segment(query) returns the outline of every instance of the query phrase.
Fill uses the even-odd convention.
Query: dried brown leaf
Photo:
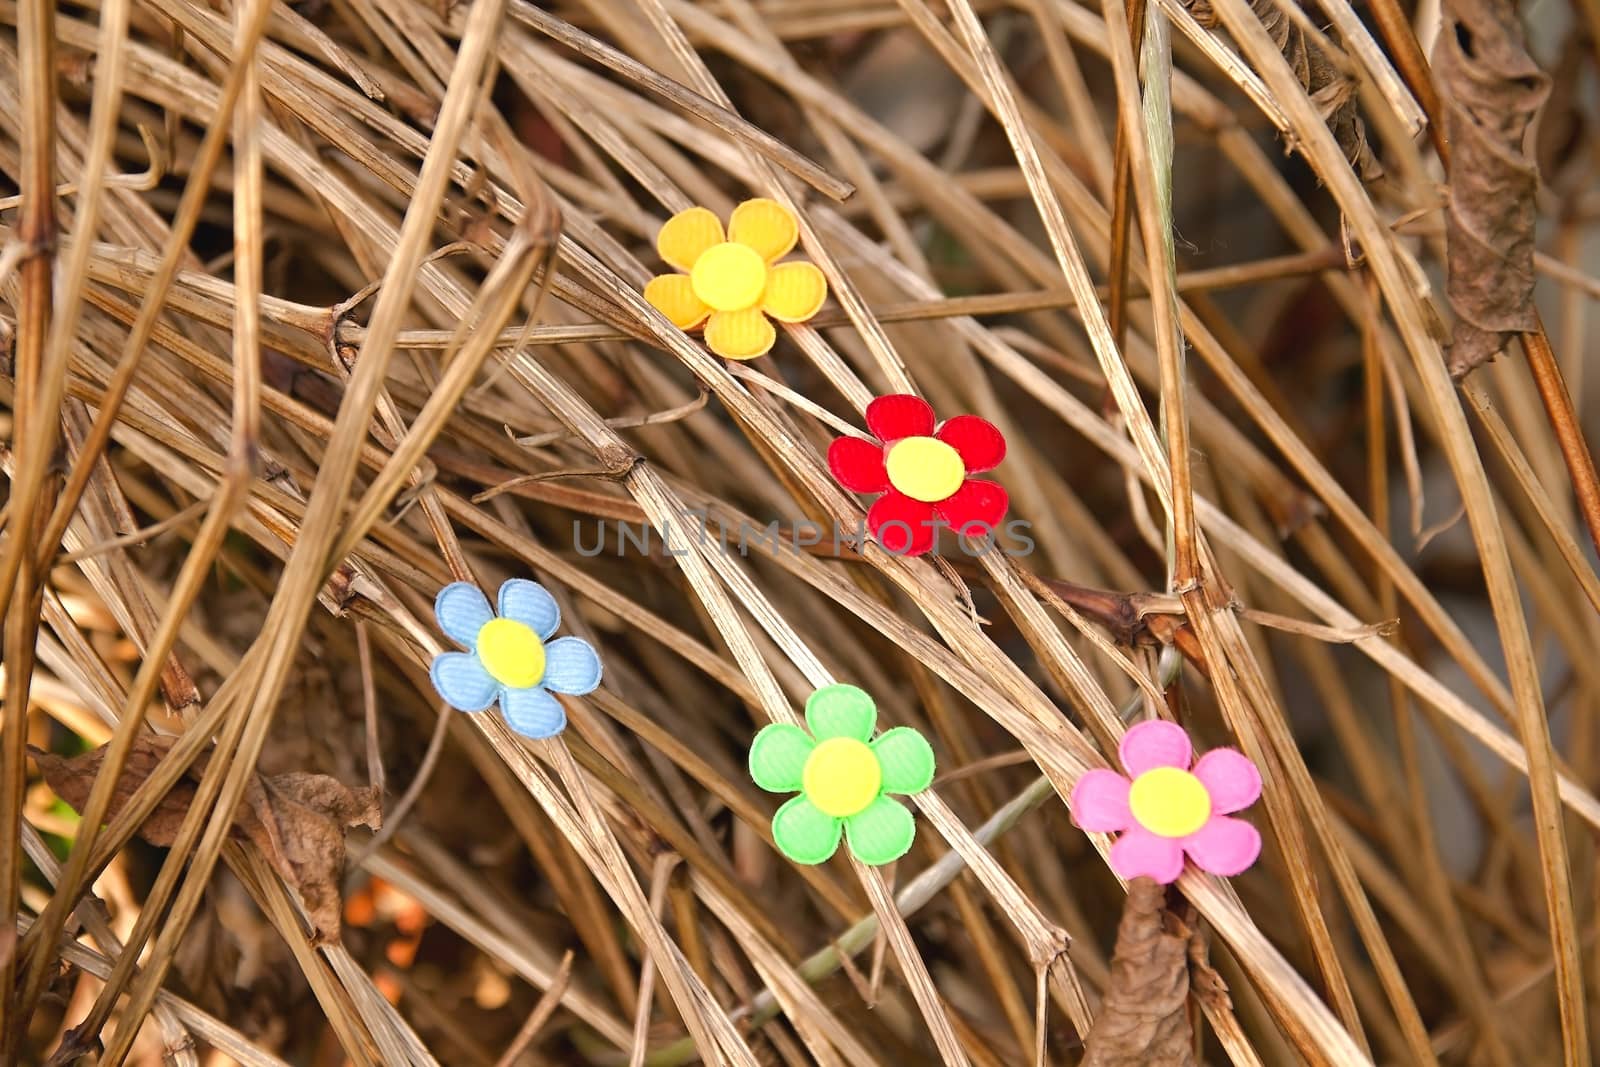
[[[1445,111],[1445,131],[1453,147],[1447,220],[1447,293],[1457,318],[1446,362],[1457,379],[1493,357],[1514,334],[1537,327],[1533,305],[1535,201],[1539,172],[1526,144],[1528,132],[1549,92],[1549,80],[1525,50],[1521,26],[1510,0],[1447,0],[1434,63]]]
[[[375,830],[381,823],[377,794],[370,788],[351,789],[325,775],[298,772],[259,778],[246,792],[247,813],[242,810],[235,820],[286,882],[297,889],[321,942],[338,942],[342,902],[339,880],[345,863],[345,828],[361,824]]]
[[[1144,1067],[1153,1063],[1169,1067],[1193,1067],[1193,1033],[1188,1013],[1190,927],[1166,906],[1166,888],[1147,878],[1136,878],[1130,883],[1112,961],[1111,977],[1102,1007],[1086,1040],[1087,1051],[1081,1067]]]
[[[103,760],[104,747],[73,757],[63,757],[30,747],[29,754],[36,762],[50,787],[63,801],[80,811],[87,800]],[[171,749],[172,740],[144,737],[135,741],[128,754],[123,773],[115,785],[109,811],[113,818]],[[153,845],[166,847],[172,844],[194,797],[194,782],[180,778],[140,828],[140,836]]]
[[[345,829],[360,824],[375,829],[381,823],[377,794],[370,788],[352,789],[326,775],[295,772],[267,777],[258,775],[247,787],[243,804],[234,816],[234,835],[255,845],[285,882],[296,889],[311,920],[319,943],[339,941],[341,904],[340,881],[345,859]],[[35,749],[29,749],[50,787],[68,804],[81,809],[100,770],[104,748],[68,758]],[[140,829],[140,836],[152,844],[165,847],[173,842],[196,793],[193,776],[202,768],[198,765],[175,784]],[[167,739],[144,737],[135,741],[114,791],[110,811],[113,817],[167,754],[173,743]]]
[[[1363,181],[1370,182],[1383,176],[1384,171],[1368,144],[1365,123],[1357,109],[1354,84],[1316,47],[1308,41],[1305,31],[1288,16],[1282,6],[1298,0],[1251,0],[1252,10],[1285,57],[1297,78],[1319,110],[1351,165]],[[1214,28],[1218,21],[1209,0],[1184,0],[1184,6],[1203,27]]]

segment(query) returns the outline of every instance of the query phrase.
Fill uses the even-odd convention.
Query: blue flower
[[[429,673],[434,686],[448,704],[465,712],[482,712],[499,702],[506,719],[515,732],[536,740],[558,735],[566,726],[565,711],[552,693],[580,696],[593,692],[600,683],[602,670],[598,654],[588,642],[572,635],[548,641],[560,624],[559,610],[550,593],[536,582],[510,578],[499,588],[497,613],[476,585],[460,581],[445,586],[436,597],[435,610],[440,629],[469,652],[443,652],[435,657]]]

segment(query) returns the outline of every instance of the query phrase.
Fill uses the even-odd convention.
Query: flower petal
[[[777,265],[770,270],[761,305],[770,316],[780,321],[793,323],[802,322],[815,315],[827,298],[827,281],[821,270],[809,262],[792,262]]]
[[[536,686],[519,689],[507,689],[502,697],[502,709],[507,722],[515,732],[532,739],[543,739],[555,736],[564,730],[567,722],[565,711],[558,700],[547,690]]]
[[[1009,498],[1005,489],[996,483],[986,480],[969,478],[949,497],[932,505],[937,514],[957,532],[979,538],[993,534],[1003,521],[1009,506]]]
[[[1159,767],[1175,767],[1187,771],[1192,757],[1192,746],[1188,736],[1182,727],[1168,721],[1156,719],[1138,723],[1126,732],[1119,746],[1119,755],[1125,771],[1131,780],[1147,771]]]
[[[883,547],[893,553],[915,556],[925,554],[934,547],[937,537],[937,520],[934,505],[916,500],[891,488],[868,509],[867,526]]]
[[[1220,815],[1232,814],[1249,806],[1261,795],[1262,783],[1260,773],[1252,761],[1235,750],[1228,748],[1218,748],[1208,752],[1195,763],[1193,773],[1206,788],[1211,800],[1212,811]]]
[[[690,330],[704,322],[712,310],[695,294],[690,277],[682,274],[654,276],[645,286],[643,294],[646,300],[681,330]]]
[[[873,435],[886,444],[906,437],[931,435],[934,431],[935,419],[933,410],[927,402],[918,396],[906,394],[895,394],[876,398],[870,402],[865,411],[866,422]]]
[[[844,488],[857,493],[883,492],[890,487],[883,448],[878,442],[858,437],[848,436],[836,439],[830,444],[827,456],[829,469]]]
[[[658,235],[656,244],[658,253],[665,262],[684,272],[692,270],[695,261],[709,248],[724,241],[723,227],[714,213],[703,207],[692,207],[676,214],[665,223]]]
[[[588,641],[574,636],[565,636],[545,645],[546,665],[545,673],[539,684],[555,692],[575,696],[587,695],[599,687],[602,675],[602,666],[596,651]]]
[[[1198,831],[1181,840],[1182,847],[1200,869],[1221,877],[1230,877],[1240,874],[1251,866],[1259,856],[1262,844],[1260,834],[1254,826],[1244,820],[1222,815],[1215,815]]]
[[[497,599],[499,616],[520,622],[528,626],[544,641],[558,628],[560,620],[559,609],[554,599],[545,587],[531,580],[514,578],[504,582],[500,588]]]
[[[920,732],[909,727],[894,727],[871,742],[870,747],[878,758],[882,774],[882,790],[886,793],[905,795],[918,793],[930,787],[935,771],[935,757],[930,744]]]
[[[1121,832],[1134,824],[1129,806],[1130,781],[1122,775],[1106,769],[1091,769],[1078,779],[1071,792],[1069,804],[1074,822],[1082,829],[1092,832]]]
[[[430,679],[441,697],[452,707],[465,712],[481,712],[493,705],[500,688],[499,683],[489,675],[475,653],[457,652],[444,652],[435,657],[430,668]]]
[[[912,814],[905,806],[887,796],[879,796],[866,809],[844,820],[844,829],[851,850],[859,860],[872,867],[892,862],[908,853],[915,837],[915,826]]]
[[[865,743],[873,735],[876,722],[876,707],[873,698],[863,690],[853,685],[838,683],[816,689],[806,701],[805,720],[813,736],[819,741],[842,737],[853,738]]]
[[[475,644],[478,631],[495,616],[485,595],[475,584],[457,581],[444,586],[436,596],[435,613],[439,624],[444,633],[459,644],[471,649]]]
[[[796,863],[810,865],[821,863],[833,855],[841,839],[843,828],[839,819],[825,814],[803,795],[792,798],[778,809],[772,820],[773,838],[780,852]]]
[[[765,198],[756,198],[740,203],[730,215],[728,240],[753,248],[769,265],[793,249],[798,239],[798,222],[788,208],[776,201]]]
[[[1182,873],[1184,854],[1180,839],[1161,837],[1135,825],[1117,839],[1110,850],[1110,864],[1114,872],[1126,880],[1142,876],[1149,877],[1162,884],[1170,884]]]
[[[1006,453],[1006,442],[999,429],[987,420],[974,415],[961,415],[948,420],[939,427],[935,436],[958,451],[968,474],[989,471],[999,465]]]
[[[707,321],[704,336],[707,345],[716,355],[735,360],[748,360],[766,354],[776,341],[776,331],[760,308],[748,308],[742,311],[713,312]]]
[[[748,763],[751,776],[758,786],[770,792],[793,792],[801,789],[804,766],[815,746],[811,737],[798,727],[787,723],[772,723],[763,728],[752,741]]]

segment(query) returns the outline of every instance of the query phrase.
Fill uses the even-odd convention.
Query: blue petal
[[[542,739],[552,737],[562,732],[566,725],[566,715],[559,701],[543,688],[532,687],[523,689],[507,689],[502,697],[502,710],[510,726],[519,734],[534,739]]]
[[[602,673],[601,663],[595,650],[586,640],[573,636],[565,636],[546,645],[546,670],[540,685],[563,694],[579,696],[593,692],[600,684]]]
[[[435,611],[438,622],[444,633],[463,646],[469,648],[474,647],[479,630],[494,617],[487,598],[475,585],[465,582],[453,582],[440,590],[436,597]]]
[[[559,609],[551,594],[541,585],[528,579],[511,579],[503,583],[498,593],[498,607],[500,615],[523,623],[533,629],[543,641],[556,631],[560,621]]]
[[[446,652],[435,656],[430,669],[430,677],[434,686],[444,700],[457,709],[470,712],[481,712],[494,704],[500,685],[488,674],[475,653]]]

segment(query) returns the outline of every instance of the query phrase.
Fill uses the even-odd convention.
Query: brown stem
[[[1600,551],[1600,480],[1563,376],[1541,321],[1538,330],[1521,336],[1531,372],[1568,469],[1574,493],[1593,542]]]
[[[19,910],[22,868],[21,827],[24,802],[24,747],[44,574],[28,560],[28,547],[54,497],[50,468],[56,441],[56,404],[65,368],[49,366],[44,358],[53,310],[53,282],[57,231],[55,189],[55,52],[54,5],[36,1],[20,5],[17,35],[22,106],[20,139],[22,208],[18,232],[25,249],[19,271],[21,301],[16,324],[14,438],[18,445],[11,477],[11,536],[0,556],[0,619],[6,620],[1,653],[7,666],[0,728],[0,862],[0,929],[14,930]],[[17,956],[9,953],[0,958],[0,1061],[15,1062],[27,1029],[13,1020],[27,1017],[11,999]]]
[[[1380,33],[1399,72],[1428,118],[1429,135],[1442,164],[1448,169],[1450,154],[1450,146],[1442,124],[1439,120],[1441,106],[1428,60],[1415,36],[1410,21],[1395,0],[1372,0],[1369,6]]]
[[[1108,324],[1118,349],[1122,347],[1126,329],[1126,310],[1128,281],[1129,245],[1132,210],[1132,179],[1130,150],[1127,140],[1129,133],[1125,124],[1119,121],[1116,128],[1113,165],[1114,173],[1109,272]],[[1128,9],[1130,35],[1136,57],[1142,45],[1145,19],[1146,0],[1129,0]]]

